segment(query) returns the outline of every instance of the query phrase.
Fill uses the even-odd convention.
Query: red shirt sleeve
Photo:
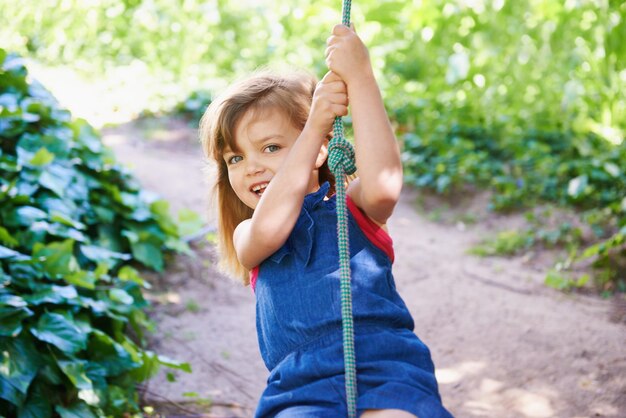
[[[258,276],[259,270],[259,266],[257,266],[250,270],[249,275],[250,281],[250,285],[253,291],[255,291],[256,283]]]
[[[347,205],[355,220],[369,240],[386,254],[393,264],[394,258],[393,241],[389,234],[380,226],[370,218],[359,208],[356,205],[351,198],[347,195]]]

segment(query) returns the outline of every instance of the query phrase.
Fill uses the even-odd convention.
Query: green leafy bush
[[[153,328],[143,310],[148,304],[142,295],[142,288],[149,288],[132,264],[163,270],[163,250],[186,250],[180,240],[177,226],[169,216],[167,203],[141,190],[136,182],[114,159],[88,123],[73,119],[40,84],[29,81],[22,60],[0,49],[0,409],[7,416],[42,418],[54,416],[68,417],[118,416],[139,410],[135,384],[152,376],[161,364],[190,371],[188,364],[179,364],[143,349],[145,331]]]
[[[407,181],[417,186],[432,189],[440,193],[451,192],[469,183],[494,190],[491,206],[495,211],[529,208],[541,202],[550,202],[579,209],[581,220],[591,225],[598,241],[586,249],[578,238],[571,241],[560,239],[568,236],[568,228],[549,232],[535,226],[525,231],[505,231],[474,251],[483,255],[509,253],[540,244],[550,244],[551,235],[560,237],[553,243],[558,245],[573,244],[576,250],[569,258],[568,266],[593,258],[593,266],[599,269],[594,276],[595,282],[602,291],[626,291],[626,247],[624,238],[626,229],[626,173],[623,163],[626,159],[626,143],[616,146],[593,134],[583,136],[570,133],[527,131],[521,133],[517,139],[499,137],[497,131],[489,131],[483,128],[466,128],[454,125],[429,135],[418,135],[415,131],[404,134],[404,163]],[[580,283],[579,279],[567,279],[573,283]],[[546,282],[553,283],[552,276]]]
[[[626,248],[623,239],[623,229],[626,224],[626,140],[626,100],[623,94],[626,84],[626,3],[609,0],[596,1],[494,2],[452,2],[441,0],[409,5],[399,2],[383,3],[367,15],[367,20],[379,22],[381,26],[373,41],[373,55],[383,50],[387,105],[399,126],[405,146],[404,161],[408,183],[445,193],[452,193],[469,183],[494,190],[491,206],[497,210],[528,208],[543,200],[581,210],[581,219],[589,219],[601,212],[606,219],[601,229],[595,221],[590,222],[600,241],[586,249],[581,245],[571,258],[569,266],[591,258],[600,269],[593,278],[602,291],[626,291]],[[486,252],[508,251],[545,242],[538,231],[502,234]],[[567,279],[579,285],[587,280]]]

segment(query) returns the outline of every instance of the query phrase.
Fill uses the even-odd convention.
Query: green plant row
[[[626,252],[624,241],[626,218],[626,101],[623,92],[626,87],[626,3],[609,0],[564,2],[559,1],[479,2],[468,4],[441,1],[423,2],[418,6],[379,4],[378,13],[368,13],[368,19],[381,22],[382,28],[374,41],[385,54],[384,68],[388,106],[399,127],[405,146],[405,167],[409,183],[446,194],[469,184],[494,190],[491,206],[498,211],[530,207],[541,201],[576,208],[596,235],[594,241],[576,244],[565,266],[590,261],[600,269],[594,277],[601,290],[626,291]],[[532,240],[536,245],[544,240],[535,234]]]
[[[569,133],[528,131],[517,137],[502,137],[498,133],[481,128],[454,126],[428,136],[409,133],[403,135],[405,149],[404,160],[407,180],[414,185],[434,190],[440,193],[452,193],[469,184],[495,191],[490,206],[499,211],[530,208],[540,203],[547,202],[580,210],[581,221],[589,225],[595,236],[591,245],[580,240],[580,230],[564,224],[558,229],[549,231],[535,227],[522,232],[514,231],[503,233],[475,250],[483,254],[509,254],[538,245],[569,244],[572,251],[567,266],[590,259],[600,269],[596,275],[596,282],[603,291],[626,291],[626,279],[624,275],[626,260],[626,171],[623,166],[626,159],[626,145],[615,146],[592,134],[582,137]]]
[[[139,411],[136,384],[154,375],[160,364],[190,371],[189,365],[175,362],[144,349],[144,332],[154,327],[143,312],[148,305],[141,292],[150,285],[141,278],[133,265],[163,270],[165,250],[186,251],[186,246],[180,242],[177,224],[169,217],[167,204],[142,191],[136,181],[114,159],[88,124],[72,118],[39,83],[29,81],[22,59],[0,49],[0,411],[7,417],[77,417],[118,416]]]

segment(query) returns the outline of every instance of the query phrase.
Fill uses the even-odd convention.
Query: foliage
[[[615,0],[437,0],[408,2],[396,0],[358,0],[352,8],[357,30],[367,43],[389,110],[405,147],[405,172],[408,183],[442,192],[454,190],[467,183],[494,189],[493,209],[506,210],[527,207],[544,200],[581,209],[583,218],[605,208],[613,226],[597,236],[603,241],[584,254],[596,258],[611,280],[599,284],[613,288],[623,277],[604,256],[620,258],[623,247],[619,231],[626,223],[626,153],[624,139],[626,120],[626,3]],[[78,0],[45,0],[34,3],[1,0],[0,38],[8,46],[51,65],[66,64],[97,77],[132,75],[140,79],[142,88],[154,88],[157,96],[184,99],[195,89],[218,89],[229,80],[264,64],[306,67],[320,76],[325,72],[323,52],[331,26],[340,21],[340,3],[334,0],[275,2],[266,1],[186,0],[102,0],[94,4]]]
[[[553,269],[547,273],[545,280],[546,285],[559,290],[568,290],[572,289],[581,288],[585,286],[588,282],[590,278],[588,274],[584,274],[580,277],[576,279],[573,279],[558,272],[561,270]]]
[[[614,0],[529,0],[516,2],[503,0],[439,0],[410,2],[362,0],[353,3],[353,20],[368,45],[391,111],[401,124],[429,135],[454,125],[487,127],[514,144],[531,128],[538,132],[594,133],[615,142],[624,136],[626,101],[621,92],[626,85],[625,62],[626,5]],[[277,2],[264,1],[188,0],[104,0],[96,2],[43,0],[32,4],[1,0],[0,38],[5,46],[51,65],[66,64],[94,77],[121,76],[120,68],[142,78],[152,77],[162,86],[161,95],[179,94],[178,101],[190,93],[184,87],[209,88],[263,65],[280,63],[308,68],[320,75],[324,74],[324,42],[332,26],[340,20],[340,4],[333,0]]]
[[[572,264],[593,258],[593,266],[597,268],[599,272],[596,276],[596,281],[605,292],[617,291],[626,293],[626,225],[606,240],[603,240],[587,248],[580,254],[575,255],[571,260]]]
[[[626,281],[623,271],[607,258],[624,260],[624,246],[619,229],[626,224],[626,144],[623,140],[626,126],[626,103],[621,93],[626,85],[626,4],[607,1],[560,2],[552,1],[499,2],[488,5],[484,2],[424,2],[415,14],[399,12],[394,17],[401,26],[386,36],[383,31],[377,43],[387,48],[386,70],[390,68],[387,104],[399,125],[405,147],[404,159],[407,181],[443,193],[470,183],[495,190],[491,206],[498,211],[530,207],[543,200],[582,209],[582,219],[601,208],[614,225],[598,234],[602,241],[572,258],[572,262],[596,256],[595,265],[602,269],[596,276],[596,283],[604,290],[624,289]],[[505,233],[494,240],[492,248],[482,248],[484,252],[511,251],[545,241],[538,230]]]
[[[528,226],[520,230],[516,229],[502,231],[496,234],[495,238],[486,238],[479,244],[473,247],[469,252],[481,256],[504,255],[515,255],[539,246],[550,249],[564,246],[575,251],[583,242],[583,232],[580,226],[573,225],[569,220],[561,220],[555,222],[555,218],[561,218],[561,214],[555,214],[552,207],[536,212],[528,212],[525,216]]]
[[[159,270],[163,268],[162,250],[183,250],[177,226],[168,214],[167,204],[142,191],[135,180],[120,166],[86,122],[73,119],[40,84],[29,81],[22,60],[0,49],[0,409],[8,416],[31,417],[118,416],[138,410],[135,383],[151,377],[161,364],[190,371],[188,365],[175,362],[144,349],[144,330],[153,328],[143,311],[148,305],[142,294],[142,288],[150,288],[130,263]]]
[[[442,193],[452,188],[470,184],[491,188],[495,191],[491,205],[496,211],[531,207],[542,201],[553,202],[563,206],[572,206],[582,211],[581,218],[592,226],[598,239],[605,239],[574,258],[577,262],[593,256],[598,258],[594,265],[601,268],[596,281],[601,288],[607,290],[626,285],[626,281],[607,259],[609,253],[622,258],[624,245],[618,228],[626,226],[626,171],[622,168],[626,157],[626,144],[614,146],[592,134],[586,138],[557,134],[542,134],[530,131],[520,142],[523,146],[506,145],[506,139],[498,138],[481,128],[463,128],[453,125],[448,131],[422,137],[414,133],[404,134],[405,148],[404,159],[407,180],[418,186],[430,188]],[[522,247],[529,248],[540,243],[550,243],[550,235],[561,236],[569,230],[563,225],[566,229],[549,232],[533,226],[524,231],[503,232],[478,250],[482,254],[514,253]],[[602,214],[602,223],[596,220],[598,212]]]
[[[175,114],[184,116],[192,122],[197,127],[198,122],[204,113],[206,109],[210,104],[212,100],[212,94],[207,91],[194,91],[184,100],[178,103],[170,112]]]

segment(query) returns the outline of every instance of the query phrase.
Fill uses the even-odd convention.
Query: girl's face
[[[301,131],[294,127],[287,117],[280,111],[266,111],[262,113],[248,111],[237,125],[234,133],[235,151],[227,146],[224,151],[223,157],[228,168],[228,175],[231,186],[238,197],[246,206],[255,209],[265,189],[282,164],[299,135]]]

